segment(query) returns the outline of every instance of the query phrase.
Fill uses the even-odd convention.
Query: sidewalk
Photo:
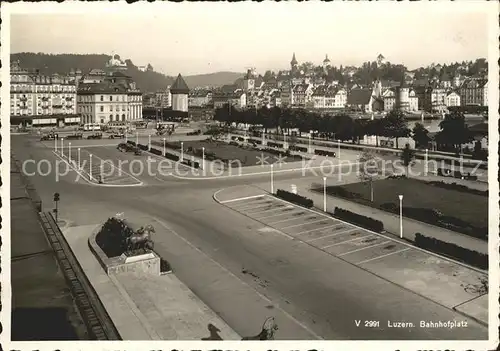
[[[201,301],[181,282],[172,274],[157,276],[140,275],[129,273],[112,276],[107,275],[88,247],[88,237],[99,225],[88,225],[84,226],[66,228],[63,233],[70,246],[88,278],[102,302],[123,340],[201,340],[208,337],[213,337],[212,330],[218,329],[217,335],[223,339],[236,340],[242,339],[231,328]]]

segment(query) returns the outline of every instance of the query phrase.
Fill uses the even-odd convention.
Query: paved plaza
[[[300,207],[270,196],[262,194],[240,198],[221,200],[222,204],[267,226],[269,231],[276,231],[293,240],[297,240],[350,263],[449,308],[459,305],[485,294],[481,289],[481,279],[486,279],[486,273],[427,252],[399,240],[352,225],[325,214]],[[478,304],[477,309],[487,309],[487,304]],[[484,311],[478,313],[484,316]]]

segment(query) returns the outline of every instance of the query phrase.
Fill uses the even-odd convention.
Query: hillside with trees
[[[33,53],[24,52],[20,53],[11,54],[11,62],[15,61],[19,61],[22,68],[31,69],[39,69],[42,74],[56,74],[67,75],[71,70],[80,69],[83,73],[87,73],[92,69],[105,69],[107,62],[111,59],[111,55],[99,54],[55,54]],[[174,82],[175,77],[165,75],[159,72],[155,72],[152,66],[148,63],[148,70],[144,72],[139,70],[137,66],[129,59],[126,59],[127,69],[125,73],[133,78],[140,89],[146,92],[151,92],[165,89],[166,85],[170,85]],[[238,78],[243,76],[243,73],[231,72],[217,72],[215,73],[186,76],[183,75],[186,82],[190,87],[205,86],[221,86],[225,84],[231,84]]]

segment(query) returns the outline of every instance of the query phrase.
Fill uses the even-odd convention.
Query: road
[[[277,339],[420,339],[487,339],[487,328],[471,320],[466,328],[389,328],[388,322],[404,322],[466,320],[463,316],[348,263],[295,240],[290,240],[278,234],[263,232],[261,224],[216,203],[212,197],[216,191],[234,186],[265,182],[269,175],[206,181],[190,181],[171,178],[147,179],[148,186],[132,188],[102,188],[74,182],[74,175],[67,175],[56,182],[53,177],[34,176],[32,180],[42,198],[45,210],[50,209],[53,192],[61,193],[60,215],[75,225],[96,224],[117,213],[124,212],[126,216],[145,215],[165,223],[161,236],[154,238],[159,254],[171,261],[177,276],[240,335],[255,335],[265,318],[270,315],[276,315],[279,328]],[[54,157],[49,150],[42,148],[36,139],[25,136],[13,136],[11,146],[18,159],[35,159]],[[379,328],[370,328],[356,325],[356,320],[381,322]],[[300,174],[283,173],[274,175],[277,181],[300,177]]]

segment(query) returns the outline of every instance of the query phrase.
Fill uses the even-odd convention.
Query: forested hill
[[[93,69],[105,69],[107,62],[111,59],[111,55],[99,54],[57,54],[31,53],[16,53],[11,55],[11,62],[15,61],[19,61],[21,67],[29,69],[39,69],[41,73],[48,74],[52,74],[56,73],[64,75],[68,74],[73,69],[80,69],[84,74]],[[135,66],[131,60],[125,59],[128,68],[125,73],[132,77],[142,91],[147,92],[151,92],[165,89],[166,86],[172,84],[175,78],[153,71],[142,72]],[[243,73],[229,72],[218,72],[208,74],[183,76],[189,87],[193,88],[199,86],[221,86],[227,84],[233,84],[235,80],[243,76]]]

